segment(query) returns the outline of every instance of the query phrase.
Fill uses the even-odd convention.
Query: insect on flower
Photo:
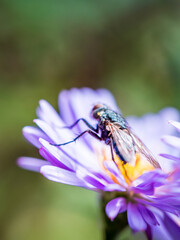
[[[125,118],[120,114],[112,110],[107,106],[103,104],[95,104],[91,112],[92,117],[98,121],[96,129],[88,121],[83,118],[79,118],[76,122],[67,128],[72,128],[81,120],[86,124],[89,129],[85,130],[72,140],[61,144],[50,144],[56,146],[62,146],[71,143],[75,141],[86,133],[87,133],[101,141],[104,141],[107,145],[111,145],[110,146],[112,157],[113,162],[114,160],[114,151],[120,159],[125,163],[129,163],[134,165],[136,160],[136,154],[142,155],[147,160],[156,168],[160,168],[159,163],[155,159],[152,154],[149,150],[142,142],[132,131]]]
[[[104,232],[112,225],[112,229],[108,231],[110,238],[116,233],[116,227],[121,230],[121,218],[125,222],[122,213],[127,211],[127,218],[129,226],[134,232],[143,232],[147,235],[148,239],[156,238],[169,239],[177,239],[180,235],[179,218],[180,194],[180,183],[179,178],[180,174],[179,165],[179,139],[173,136],[167,137],[167,135],[175,135],[174,129],[170,129],[166,122],[170,119],[174,120],[173,124],[179,131],[178,121],[180,116],[179,111],[173,108],[168,108],[162,109],[158,114],[146,114],[140,118],[133,116],[128,117],[129,125],[125,119],[119,112],[118,108],[114,99],[110,92],[104,89],[93,90],[88,88],[65,90],[60,93],[58,102],[59,106],[60,114],[45,100],[41,100],[37,111],[38,119],[33,120],[38,127],[29,126],[23,127],[23,135],[33,145],[38,148],[39,152],[43,159],[28,157],[20,157],[17,162],[20,167],[29,170],[39,172],[48,179],[55,182],[80,187],[97,192],[101,195],[101,208],[106,214],[110,221],[106,220],[106,216],[103,214],[107,228]],[[94,136],[87,139],[82,139],[81,143],[76,145],[72,144],[66,148],[53,146],[61,146],[73,142],[85,134]],[[155,159],[147,148],[134,133],[133,128],[149,146],[157,156]],[[96,104],[92,109],[91,114],[94,119],[90,120],[88,117],[94,99],[109,104],[111,108],[103,104]],[[77,125],[81,135],[76,136],[74,132],[69,130]],[[174,151],[159,140],[163,134],[163,141],[169,145],[175,147]],[[79,121],[83,123],[87,128],[85,129],[80,125]],[[159,153],[168,160],[166,160],[158,157]],[[62,130],[63,126],[68,126],[67,129]],[[161,169],[156,160],[160,161]],[[100,139],[103,144],[98,144]],[[67,136],[71,141],[67,142]]]

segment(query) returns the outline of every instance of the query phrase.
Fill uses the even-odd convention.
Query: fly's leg
[[[97,133],[98,133],[98,124],[96,128],[93,127],[86,119],[82,118],[81,118],[77,120],[72,124],[73,125],[63,127],[63,128],[67,128],[72,129],[81,119],[86,125],[87,126],[92,130]]]
[[[51,142],[51,145],[56,146],[61,146],[66,145],[70,143],[75,142],[75,141],[86,133],[88,133],[92,136],[101,141],[102,139],[100,136],[91,130],[87,130],[85,131],[80,134],[75,138],[72,140],[71,141],[60,144],[52,144]]]

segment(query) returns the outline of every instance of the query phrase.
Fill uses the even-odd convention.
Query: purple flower
[[[80,133],[87,129],[84,123],[80,122],[72,129],[63,128],[70,125],[80,118],[84,118],[95,127],[98,122],[90,117],[90,112],[93,106],[98,103],[102,103],[106,104],[116,111],[120,112],[113,97],[110,92],[104,89],[94,90],[88,88],[78,89],[65,90],[60,93],[58,102],[60,113],[59,115],[50,104],[46,100],[41,100],[37,112],[38,119],[33,120],[38,127],[32,127],[28,126],[23,129],[23,135],[29,142],[39,149],[39,153],[45,160],[26,157],[22,157],[18,159],[19,166],[32,171],[38,171],[50,180],[66,184],[78,186],[99,192],[102,194],[109,194],[113,193],[113,196],[106,206],[105,210],[108,217],[113,221],[119,213],[127,211],[127,217],[129,225],[134,232],[141,231],[145,231],[147,235],[150,239],[155,230],[164,234],[166,229],[170,237],[180,236],[180,229],[174,221],[173,216],[179,216],[180,200],[180,183],[179,179],[180,172],[178,169],[174,170],[174,164],[168,160],[163,161],[164,157],[157,155],[162,152],[166,152],[166,157],[172,153],[172,149],[163,144],[159,138],[164,134],[174,134],[174,129],[169,127],[166,122],[170,119],[177,120],[179,117],[179,112],[172,108],[167,108],[162,110],[157,114],[147,114],[140,118],[132,117],[127,118],[129,123],[137,134],[146,144],[156,156],[160,164],[162,169],[156,169],[148,162],[136,155],[136,163],[134,167],[129,164],[123,165],[122,161],[115,155],[115,161],[112,161],[110,150],[108,146],[89,135],[83,136],[76,142],[60,147],[51,145],[50,143],[60,144],[72,140]],[[169,138],[170,142],[179,146],[177,139],[173,140]],[[176,123],[177,128],[180,126]],[[171,226],[167,228],[166,225]]]

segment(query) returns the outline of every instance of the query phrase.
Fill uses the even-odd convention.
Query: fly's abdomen
[[[127,162],[125,160],[119,151],[115,142],[113,140],[113,148],[118,157],[124,162]]]

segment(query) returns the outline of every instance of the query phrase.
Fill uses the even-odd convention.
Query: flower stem
[[[128,226],[127,217],[127,216],[126,212],[120,214],[112,221],[108,218],[105,212],[105,209],[106,205],[112,198],[111,194],[107,193],[105,193],[101,195],[100,200],[101,210],[102,224],[103,236],[103,240],[117,240],[117,238],[122,231]]]

